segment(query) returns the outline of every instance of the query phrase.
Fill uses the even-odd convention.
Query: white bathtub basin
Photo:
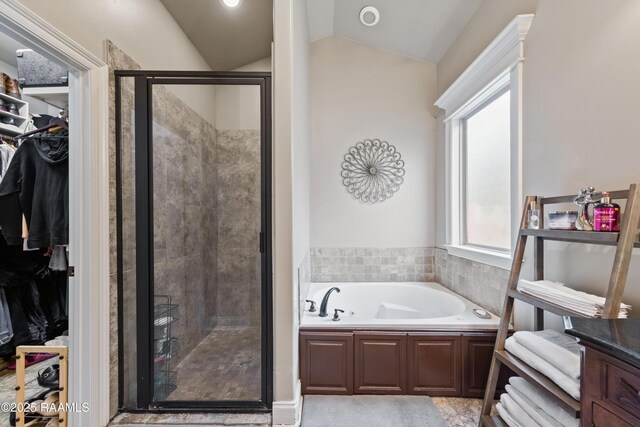
[[[499,318],[493,315],[488,319],[482,319],[475,315],[472,310],[480,307],[434,282],[393,282],[391,283],[312,283],[307,298],[317,303],[317,311],[310,314],[308,303],[301,322],[301,327],[352,328],[404,328],[423,329],[427,328],[444,329],[497,329]],[[331,287],[339,287],[341,293],[334,291],[330,297],[326,317],[319,317],[320,306],[324,295]],[[334,308],[345,310],[340,315],[340,321],[333,321]]]

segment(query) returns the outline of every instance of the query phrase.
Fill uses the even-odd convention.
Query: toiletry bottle
[[[527,225],[529,229],[540,229],[540,212],[535,201],[531,201],[528,213],[528,221]]]
[[[594,206],[594,231],[619,231],[620,213],[620,206],[610,201],[610,193],[603,193],[600,203]]]

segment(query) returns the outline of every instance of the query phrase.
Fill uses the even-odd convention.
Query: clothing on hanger
[[[22,224],[22,215],[24,214],[29,232],[27,243],[29,248],[45,248],[68,244],[68,131],[62,130],[54,134],[48,132],[40,133],[24,140],[14,155],[13,159],[0,185],[0,226],[7,244],[18,245],[22,244],[23,229]]]
[[[16,151],[14,147],[3,142],[0,145],[0,183],[5,174]]]

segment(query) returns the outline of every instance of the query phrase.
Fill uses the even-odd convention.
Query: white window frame
[[[446,165],[445,182],[446,212],[445,216],[446,238],[445,248],[453,255],[510,270],[512,259],[512,255],[518,233],[518,221],[522,198],[522,95],[524,48],[524,41],[531,25],[534,15],[517,15],[479,56],[442,95],[434,104],[445,111],[445,157]],[[464,244],[462,229],[462,168],[463,142],[462,122],[469,114],[507,88],[510,90],[511,110],[510,166],[511,244],[508,253],[497,250]]]

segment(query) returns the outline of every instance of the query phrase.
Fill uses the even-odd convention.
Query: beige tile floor
[[[483,401],[481,399],[459,398],[432,397],[432,400],[440,412],[442,416],[449,425],[451,427],[477,427],[479,418]]]

